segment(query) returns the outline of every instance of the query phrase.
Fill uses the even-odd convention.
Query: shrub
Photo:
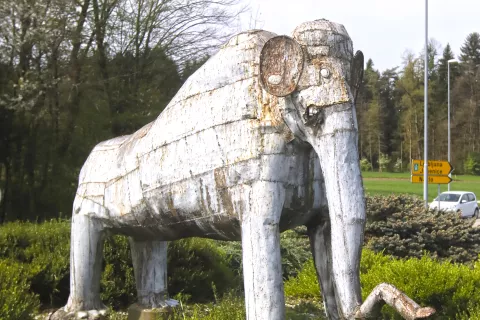
[[[234,273],[229,267],[229,258],[225,251],[217,246],[215,241],[207,239],[195,238],[181,240],[170,242],[168,249],[168,291],[172,296],[180,293],[189,300],[193,302],[213,301],[214,295],[214,286],[220,295],[238,285],[238,279]],[[106,240],[104,252],[104,270],[102,276],[102,300],[108,305],[116,309],[126,307],[136,301],[136,290],[134,274],[128,238],[123,236],[115,235]]]
[[[12,264],[18,265],[28,276],[19,286],[26,284],[32,296],[39,300],[45,306],[58,307],[66,303],[69,293],[70,221],[53,220],[39,224],[23,222],[8,223],[0,226],[0,261],[8,260]],[[217,287],[219,295],[238,285],[238,278],[229,267],[230,261],[225,251],[217,246],[215,241],[196,238],[177,241],[169,243],[169,266],[168,270],[169,282],[169,292],[173,294],[181,291],[186,295],[191,295],[194,301],[199,300],[213,299],[213,293],[212,284]],[[136,291],[129,245],[126,236],[114,236],[106,239],[104,250],[104,269],[101,282],[101,295],[104,302],[115,308],[125,307],[132,303],[136,300]],[[23,301],[21,297],[7,297],[3,295],[24,294],[18,290],[14,292],[0,291],[0,301],[7,298],[16,301]],[[1,275],[6,277],[5,272]]]
[[[427,256],[419,258],[398,259],[378,253],[363,249],[360,271],[363,298],[365,299],[376,286],[383,282],[391,283],[404,292],[422,306],[431,306],[436,308],[438,318],[451,319],[457,318],[463,313],[465,318],[479,313],[480,305],[475,299],[480,293],[480,262],[476,262],[474,268],[459,264],[453,264],[447,261],[441,262]],[[312,259],[304,265],[298,277],[288,280],[285,285],[285,292],[288,297],[313,298],[318,298],[318,284]],[[382,311],[384,319],[402,319],[389,307],[384,307]]]
[[[391,160],[387,154],[380,153],[380,155],[378,161],[379,168],[379,172],[388,171],[390,166]]]
[[[285,282],[285,295],[290,298],[311,299],[318,300],[321,298],[318,281],[314,264],[312,258],[306,262],[301,270],[296,277],[290,279]]]
[[[45,304],[57,304],[64,301],[69,291],[69,269],[70,235],[70,226],[68,221],[56,220],[52,220],[40,224],[15,222],[2,225],[0,231],[0,258],[5,258],[20,263],[24,263],[23,268],[29,270],[29,284],[33,292],[37,293],[41,302]]]
[[[113,308],[119,308],[126,307],[135,302],[137,297],[133,267],[129,245],[128,238],[124,236],[116,235],[107,238],[104,245],[104,267],[101,280],[101,300],[107,305]]]
[[[372,169],[372,164],[367,160],[369,159],[363,158],[360,161],[361,172],[362,171],[371,171]]]
[[[283,277],[285,280],[298,275],[306,261],[307,261],[312,257],[309,240],[306,234],[306,227],[299,227],[295,229],[286,231],[281,234],[280,239],[281,247],[282,265]]]
[[[230,262],[229,257],[225,251],[217,245],[214,240],[195,238],[188,238],[169,243],[168,258],[168,280],[169,294],[174,295],[181,293],[191,297],[193,301],[211,301],[214,297],[214,287],[220,295],[238,286],[239,279],[229,267]]]
[[[365,239],[367,247],[377,252],[381,251],[397,257],[422,257],[426,251],[435,256],[452,260],[454,262],[462,262],[475,261],[480,251],[480,229],[472,228],[473,220],[463,219],[452,213],[425,209],[423,201],[409,196],[374,196],[366,198],[367,206],[367,222],[365,232]]]
[[[40,302],[38,295],[30,292],[30,286],[29,281],[31,280],[32,274],[23,264],[15,262],[10,259],[0,259],[0,319],[16,319],[20,320],[27,319],[32,319],[34,314],[38,309]]]
[[[375,286],[383,282],[391,283],[404,292],[422,306],[433,306],[437,311],[437,318],[454,319],[469,307],[473,308],[472,302],[478,305],[474,298],[480,293],[480,265],[478,261],[474,268],[459,264],[453,264],[448,261],[440,262],[427,256],[419,258],[411,258],[404,260],[388,258],[380,254],[365,250],[362,260],[362,267],[361,278],[363,299],[372,291]],[[382,310],[387,319],[402,319],[389,307]]]
[[[478,175],[480,175],[480,153],[478,152],[472,152],[468,153],[467,157],[464,163],[464,170],[465,174]]]
[[[397,159],[394,164],[393,166],[394,172],[402,172],[404,171],[402,159],[401,158],[397,158]]]

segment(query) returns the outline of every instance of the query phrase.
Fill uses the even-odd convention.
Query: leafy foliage
[[[12,309],[16,306],[25,308],[26,312],[33,312],[39,305],[60,307],[66,303],[69,293],[70,221],[53,220],[41,224],[20,222],[8,223],[0,226],[0,280],[9,278],[6,283],[17,291],[9,290],[10,286],[0,290],[0,302],[5,300],[5,305]],[[225,251],[217,246],[215,241],[206,239],[192,238],[169,243],[169,266],[168,270],[169,292],[173,294],[181,293],[192,301],[211,301],[214,297],[214,288],[220,296],[240,284],[238,277],[230,267],[230,260]],[[114,236],[106,239],[104,250],[104,266],[101,282],[101,298],[110,306],[116,308],[125,308],[136,300],[136,291],[129,244],[125,236]],[[18,297],[7,297],[19,293]],[[7,319],[16,319],[16,316]]]
[[[372,170],[372,166],[370,162],[366,158],[362,158],[360,161],[360,165],[361,171],[370,171]]]
[[[367,197],[367,222],[365,232],[365,239],[367,247],[377,252],[382,252],[399,257],[423,257],[425,250],[436,257],[449,259],[455,262],[466,262],[476,260],[480,250],[480,229],[471,228],[474,221],[460,218],[456,214],[448,212],[427,210],[424,207],[423,201],[413,197],[392,195],[387,197],[379,196]]]
[[[187,78],[204,62],[204,58],[232,35],[238,14],[244,10],[239,0],[201,1],[182,0],[166,2],[162,1],[120,0],[110,1],[88,0],[38,0],[33,4],[26,0],[7,0],[0,2],[0,33],[3,39],[0,43],[0,138],[0,186],[4,199],[0,205],[0,222],[20,220],[45,220],[70,211],[80,169],[92,148],[99,142],[119,135],[130,134],[158,116]]]
[[[42,303],[49,304],[56,304],[64,300],[69,291],[69,267],[70,245],[70,226],[68,221],[57,220],[54,220],[39,224],[22,223],[18,222],[5,224],[0,229],[0,258],[13,264],[20,264],[26,271],[28,275],[28,284],[38,297]]]
[[[120,308],[128,306],[136,301],[137,295],[133,267],[129,245],[127,237],[121,236],[111,236],[106,239],[104,247],[104,267],[101,280],[101,300],[107,305],[113,308]]]
[[[290,279],[285,282],[285,293],[287,297],[295,298],[312,299],[321,299],[318,281],[314,264],[313,259],[309,259],[303,266],[303,267],[296,277]]]
[[[363,299],[378,285],[383,282],[391,283],[421,305],[434,307],[437,311],[437,316],[441,319],[454,319],[462,313],[466,315],[474,314],[479,306],[478,302],[474,299],[480,292],[480,261],[476,262],[473,268],[465,265],[453,264],[448,261],[440,262],[433,258],[426,256],[419,258],[398,259],[368,250],[363,251],[360,269]],[[312,259],[305,264],[298,278],[292,278],[285,283],[286,295],[312,299],[319,299],[318,283]],[[382,309],[383,319],[402,319],[388,306]]]
[[[467,157],[464,164],[464,169],[466,174],[476,175],[480,175],[480,153],[478,152],[470,152],[467,156]]]
[[[437,311],[438,318],[453,319],[473,302],[476,304],[472,298],[479,294],[480,276],[480,262],[476,262],[474,268],[459,264],[453,264],[448,261],[440,262],[427,256],[419,258],[410,258],[405,260],[395,259],[390,259],[380,254],[364,250],[361,275],[362,289],[364,298],[372,291],[375,286],[383,282],[389,282],[404,292],[421,305],[434,307]],[[383,308],[384,319],[402,319],[390,308]]]
[[[441,318],[478,319],[480,305],[473,297],[480,295],[480,263],[477,259],[479,238],[477,229],[472,229],[470,220],[461,219],[454,215],[424,210],[422,200],[405,196],[367,197],[367,208],[366,245],[376,251],[364,250],[361,265],[361,277],[364,295],[368,294],[375,286],[382,282],[392,283],[423,305],[435,306]],[[0,318],[27,319],[38,310],[39,306],[59,306],[65,304],[68,294],[70,221],[53,220],[38,224],[17,222],[0,225],[0,283],[7,283],[6,289],[0,285],[0,305],[5,305],[7,309],[0,309]],[[194,303],[177,315],[181,319],[244,318],[244,307],[241,290],[241,244],[237,242],[223,242],[204,239],[191,238],[169,243],[168,269],[169,292],[184,302]],[[308,314],[321,314],[317,305],[321,300],[315,269],[311,257],[306,229],[302,227],[282,233],[281,242],[286,297],[290,304],[294,302],[296,306],[287,310],[292,319],[311,319]],[[111,308],[120,309],[136,301],[136,293],[128,240],[122,236],[114,236],[106,240],[104,251],[104,271],[102,275],[102,298]],[[391,309],[384,308],[384,319],[395,318]],[[463,265],[453,261],[469,263]]]
[[[34,313],[38,310],[40,303],[38,295],[30,291],[30,282],[34,272],[31,267],[5,259],[0,259],[0,319],[14,319],[23,320],[32,319]]]
[[[180,293],[191,298],[192,301],[211,301],[214,297],[214,293],[222,294],[235,287],[239,284],[239,279],[235,274],[233,270],[229,268],[229,257],[225,251],[216,245],[215,241],[206,239],[194,238],[188,238],[169,243],[168,254],[168,279],[169,293],[173,295]]]

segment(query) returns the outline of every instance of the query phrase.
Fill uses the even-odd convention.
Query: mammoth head
[[[351,102],[355,100],[363,75],[363,54],[359,50],[353,57],[353,48],[351,39],[343,26],[326,20],[315,20],[317,21],[303,23],[294,30],[292,38],[285,36],[279,36],[272,38],[264,44],[260,57],[260,81],[264,89],[269,93],[276,96],[282,96],[292,95],[295,104],[301,108],[300,112],[308,117],[318,112],[320,108]]]
[[[361,302],[359,268],[365,216],[365,208],[364,193],[358,156],[358,132],[354,102],[363,73],[363,54],[359,51],[354,57],[352,42],[345,29],[342,25],[323,20],[302,23],[293,33],[293,38],[282,36],[272,38],[264,44],[260,57],[260,81],[267,92],[276,96],[285,96],[283,118],[289,128],[299,140],[309,143],[318,157],[324,182],[324,186],[328,208],[331,236],[328,241],[322,240],[322,245],[330,246],[332,276],[327,276],[334,283],[325,296],[329,298],[331,318],[352,319]],[[331,297],[336,297],[334,303]]]

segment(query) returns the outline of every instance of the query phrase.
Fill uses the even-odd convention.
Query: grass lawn
[[[423,199],[423,183],[410,183],[410,173],[370,172],[362,172],[363,180],[366,193],[372,195],[379,194],[383,195],[396,194],[406,194],[418,196],[418,197]],[[463,191],[473,191],[480,199],[480,176],[456,175],[452,175],[453,180],[450,185],[452,191],[456,190]],[[428,201],[432,201],[436,196],[438,192],[438,184],[429,184],[428,189]],[[440,192],[447,191],[447,184],[443,185],[440,185]]]

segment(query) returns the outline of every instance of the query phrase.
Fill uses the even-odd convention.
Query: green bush
[[[379,168],[379,172],[383,172],[388,171],[390,170],[391,160],[387,154],[380,153],[380,155],[378,161]]]
[[[420,258],[399,259],[387,258],[380,254],[365,250],[361,265],[368,264],[370,268],[363,266],[361,276],[363,299],[372,291],[375,286],[383,282],[391,283],[421,305],[434,307],[437,311],[437,317],[445,319],[455,319],[463,312],[469,308],[477,308],[479,305],[476,299],[480,293],[480,262],[476,262],[474,268],[459,264],[453,264],[448,261],[441,262],[428,256],[424,256]],[[383,313],[386,319],[402,319],[391,308],[384,308]]]
[[[397,259],[367,250],[363,251],[360,271],[363,297],[365,299],[375,286],[383,282],[391,283],[404,292],[422,306],[431,306],[437,309],[437,317],[443,319],[455,319],[462,315],[469,317],[478,313],[480,309],[480,303],[475,300],[480,293],[480,262],[476,262],[473,268],[459,264],[453,264],[447,261],[441,262],[427,256],[419,258]],[[285,292],[288,297],[293,297],[314,299],[319,298],[318,282],[312,260],[309,260],[304,266],[298,277],[290,279],[285,283]],[[384,319],[400,319],[396,313],[389,307],[384,307],[382,311]]]
[[[69,293],[70,222],[53,220],[39,224],[23,222],[8,223],[0,226],[0,261],[7,260],[11,263],[19,265],[28,275],[25,280],[31,294],[39,299],[43,307],[58,307],[66,303]],[[223,249],[217,246],[215,241],[206,239],[192,238],[169,243],[169,266],[168,270],[169,284],[169,291],[172,295],[182,291],[187,296],[191,296],[193,301],[213,300],[213,292],[212,285],[216,287],[220,295],[237,286],[240,278],[229,268],[230,258]],[[127,238],[123,236],[114,236],[107,238],[104,248],[104,256],[103,271],[101,283],[101,296],[104,302],[111,307],[118,308],[126,307],[137,299],[130,251]],[[0,291],[0,301],[7,299],[16,299],[21,302],[21,297],[5,297],[13,293],[5,291]]]
[[[472,228],[473,220],[459,218],[455,213],[426,210],[422,200],[408,196],[372,196],[366,198],[367,206],[367,221],[365,231],[365,240],[367,247],[377,252],[381,252],[401,258],[408,257],[414,257],[421,258],[426,250],[433,256],[448,259],[454,262],[468,262],[475,261],[480,251],[480,229]]]
[[[127,307],[136,301],[137,295],[133,267],[129,245],[128,238],[124,236],[116,235],[107,238],[104,245],[104,267],[101,280],[101,299],[106,305],[116,309]]]
[[[394,164],[393,167],[393,171],[396,172],[402,172],[406,169],[403,167],[403,163],[401,158],[397,158],[397,159]]]
[[[301,270],[305,262],[309,260],[312,256],[308,237],[306,234],[306,227],[299,227],[295,229],[283,232],[280,237],[281,248],[282,264],[283,277],[285,280],[292,277],[296,277]]]
[[[0,319],[4,320],[15,319],[21,320],[33,318],[33,314],[37,312],[40,302],[38,295],[30,292],[30,282],[32,275],[30,268],[26,268],[23,264],[14,262],[10,259],[0,259]]]
[[[229,268],[230,258],[224,250],[218,246],[214,240],[195,238],[189,238],[171,242],[170,241],[168,251],[168,290],[171,295],[175,295],[179,293],[191,297],[191,300],[197,302],[212,301],[214,297],[214,287],[220,295],[238,286],[239,280],[234,271]]]
[[[372,165],[369,161],[368,159],[364,158],[363,157],[360,161],[361,172],[362,171],[372,171]]]
[[[70,244],[70,225],[68,221],[52,220],[40,224],[16,222],[4,224],[0,228],[0,259],[9,259],[16,262],[24,264],[24,268],[29,270],[30,275],[29,284],[33,292],[37,294],[43,304],[57,304],[63,302],[69,291],[69,266]]]
[[[311,299],[317,300],[321,299],[318,281],[314,264],[312,258],[306,262],[301,270],[296,277],[288,279],[285,283],[285,293],[286,297],[290,298]]]
[[[472,152],[468,153],[467,157],[464,163],[464,170],[465,174],[478,175],[480,175],[480,153],[478,152]]]

